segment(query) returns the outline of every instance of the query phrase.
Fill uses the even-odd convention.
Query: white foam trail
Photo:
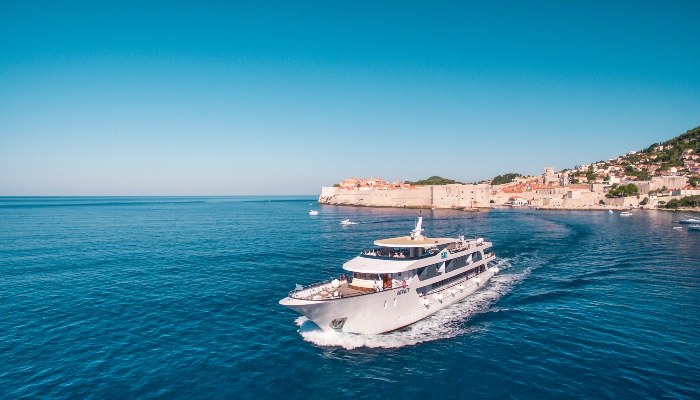
[[[373,348],[397,348],[440,339],[450,338],[464,334],[473,333],[484,328],[474,327],[467,327],[464,323],[474,315],[485,311],[495,302],[510,291],[530,273],[530,267],[520,273],[504,274],[511,266],[507,259],[501,259],[494,264],[502,271],[490,280],[486,287],[469,296],[465,299],[442,310],[402,330],[386,334],[373,335],[355,334],[339,332],[324,332],[304,316],[298,317],[295,321],[304,340],[321,347],[342,347],[349,350],[362,347]]]

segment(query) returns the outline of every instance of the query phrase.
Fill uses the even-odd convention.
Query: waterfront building
[[[700,195],[700,188],[698,187],[686,186],[684,187],[672,190],[672,195],[675,196],[680,196],[682,197],[696,195]]]

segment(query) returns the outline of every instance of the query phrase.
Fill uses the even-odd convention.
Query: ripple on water
[[[342,273],[341,265],[377,237],[406,235],[417,213],[411,210],[319,206],[319,218],[308,217],[309,199],[266,202],[260,199],[136,199],[0,200],[0,397],[118,398],[315,398],[354,399],[380,395],[404,398],[700,398],[700,341],[696,339],[700,328],[700,233],[671,230],[673,215],[662,213],[639,213],[629,220],[605,213],[498,210],[470,214],[446,210],[423,210],[426,231],[437,236],[478,235],[493,241],[501,273],[474,295],[403,330],[383,335],[327,334],[276,302],[298,283],[306,284]],[[338,223],[347,217],[360,224],[344,228]],[[3,201],[21,206],[3,207]]]

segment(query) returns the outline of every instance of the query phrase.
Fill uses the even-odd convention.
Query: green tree
[[[499,185],[508,183],[513,182],[515,178],[522,176],[521,174],[515,173],[507,173],[505,174],[494,177],[491,184],[494,185]]]
[[[676,208],[680,207],[681,204],[679,200],[677,199],[673,199],[666,203],[665,208]]]
[[[626,197],[639,196],[639,190],[636,184],[631,183],[627,185],[622,185],[616,188],[611,189],[605,196],[611,198],[616,197]]]
[[[422,186],[431,185],[436,185],[457,184],[461,184],[461,182],[445,178],[443,178],[439,176],[431,176],[429,178],[415,182],[411,182],[411,184],[416,185],[424,185]]]
[[[699,207],[700,205],[700,196],[694,195],[693,196],[689,196],[683,197],[680,201],[680,205],[684,207]]]

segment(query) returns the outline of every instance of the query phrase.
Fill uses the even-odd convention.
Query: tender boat
[[[311,215],[318,215],[319,213],[319,212],[315,210],[312,210],[308,213]]]
[[[356,222],[352,222],[348,219],[344,219],[346,220],[341,221],[341,225],[345,225],[344,226],[357,224]]]
[[[679,223],[684,224],[700,224],[700,219],[695,217],[689,217],[685,219],[679,221]]]
[[[620,216],[625,217],[634,215],[630,212],[626,211],[620,213]]]
[[[674,230],[680,230],[683,228],[679,226],[677,227],[673,227]]]
[[[700,224],[693,224],[688,227],[689,230],[696,230],[700,231]]]
[[[393,331],[414,323],[461,300],[483,287],[499,270],[496,266],[489,267],[488,263],[495,260],[495,254],[490,249],[493,245],[482,238],[469,239],[459,238],[430,238],[422,235],[422,218],[418,218],[416,225],[409,236],[381,239],[374,241],[376,248],[362,252],[342,266],[350,275],[303,287],[299,285],[278,303],[305,316],[325,331],[338,331],[361,334],[377,334]]]

